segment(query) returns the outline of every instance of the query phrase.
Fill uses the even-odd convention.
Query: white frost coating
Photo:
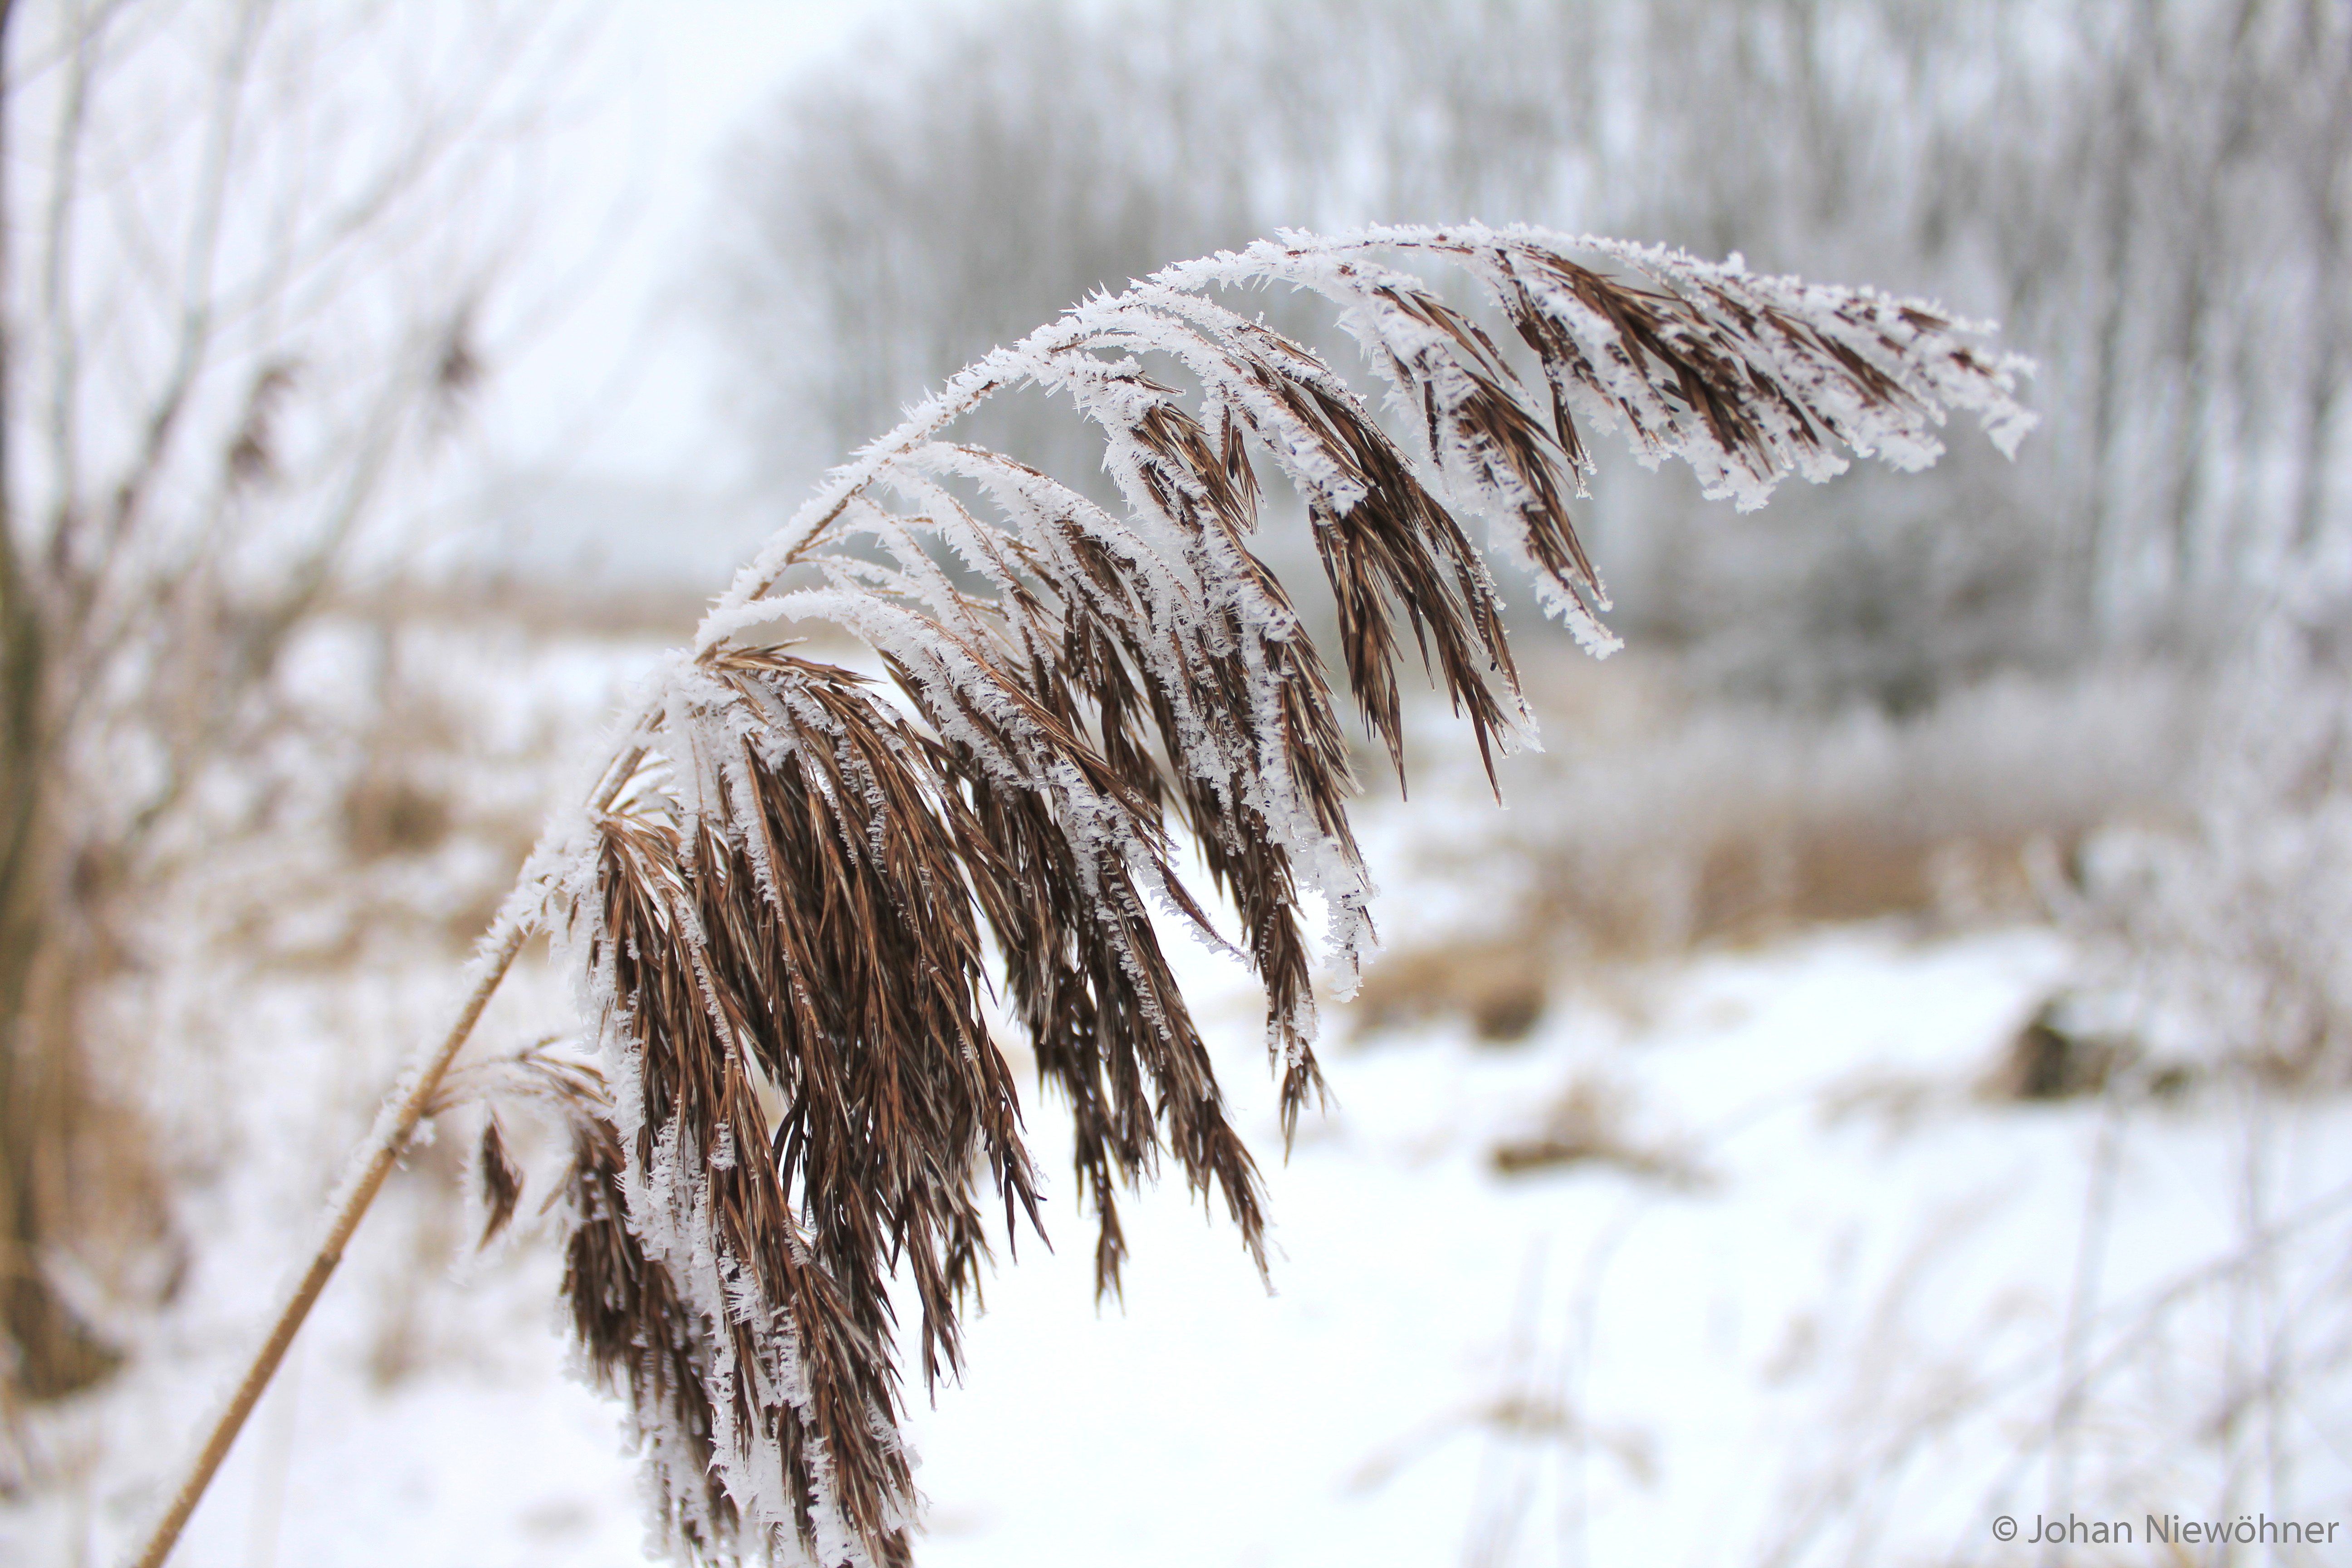
[[[756,1408],[787,1402],[808,1416],[812,1404],[792,1323],[765,1296],[740,1261],[721,1253],[702,1155],[688,1145],[684,1123],[674,1121],[655,1131],[651,1157],[642,1164],[630,1157],[621,1177],[628,1226],[647,1256],[666,1268],[682,1300],[698,1320],[698,1340],[710,1355],[702,1375],[714,1401],[710,1409],[715,1469],[744,1521],[746,1542],[761,1542],[772,1562],[867,1565],[871,1560],[842,1515],[824,1457],[818,1453],[817,1554],[813,1559],[798,1546],[781,1453],[736,1424],[732,1394],[748,1384]],[[595,1058],[614,1090],[614,1107],[625,1152],[633,1154],[643,1129],[643,1062],[617,999],[611,936],[603,927],[601,890],[592,880],[577,885],[572,921],[562,931],[581,985],[583,1011],[596,1022]],[[685,1519],[710,1542],[728,1543],[730,1533],[705,1510],[692,1435],[676,1428],[666,1406],[635,1412],[636,1436],[647,1458],[647,1486],[660,1489],[657,1511]],[[723,1327],[730,1322],[763,1325],[761,1363],[744,1365]],[[671,917],[690,923],[691,910],[677,897],[667,899]],[[734,1152],[725,1142],[709,1155],[709,1165],[723,1168]],[[600,963],[584,962],[591,947],[604,956]]]
[[[1428,342],[1427,334],[1404,330],[1363,297],[1370,287],[1426,295],[1419,279],[1367,263],[1361,252],[1381,247],[1441,254],[1458,260],[1495,291],[1501,264],[1534,250],[1599,255],[1648,278],[1702,312],[1709,327],[1816,415],[1859,456],[1878,455],[1898,467],[1921,467],[1941,450],[1933,434],[1946,407],[1975,413],[1998,448],[2010,455],[2036,418],[2009,395],[2032,362],[2015,354],[1979,355],[1958,339],[1991,331],[1990,326],[1951,318],[1931,304],[1748,273],[1744,267],[1706,262],[1676,251],[1516,226],[1497,231],[1475,225],[1441,228],[1381,226],[1330,237],[1294,233],[1155,273],[1148,283],[1178,291],[1277,279],[1315,289],[1342,306],[1342,321],[1385,373],[1400,368],[1382,361]],[[1701,418],[1679,406],[1676,388],[1634,366],[1612,323],[1520,268],[1513,272],[1572,331],[1604,393],[1629,405],[1638,457],[1683,457],[1710,489],[1751,510],[1788,471],[1825,479],[1836,467],[1783,448],[1781,460],[1759,474],[1728,459]],[[1810,330],[1886,376],[1909,395],[1905,402],[1868,410],[1853,398],[1851,371],[1790,337],[1789,324]],[[1576,411],[1610,428],[1614,410],[1589,405]],[[1784,415],[1766,407],[1767,426],[1788,427]]]
[[[1176,773],[1286,859],[1297,883],[1324,897],[1333,988],[1345,994],[1371,938],[1370,879],[1350,840],[1326,828],[1294,764],[1284,704],[1297,696],[1298,620],[1250,554],[1247,488],[1225,505],[1166,443],[1180,427],[1212,444],[1244,437],[1319,514],[1344,519],[1370,498],[1290,395],[1364,415],[1357,393],[1304,349],[1205,296],[1213,288],[1285,283],[1323,295],[1385,384],[1396,458],[1448,511],[1486,517],[1488,552],[1532,577],[1539,602],[1596,655],[1620,646],[1601,622],[1610,600],[1597,576],[1538,569],[1535,530],[1550,503],[1479,417],[1499,405],[1540,405],[1419,279],[1378,259],[1391,251],[1459,263],[1502,309],[1530,311],[1547,336],[1546,388],[1585,432],[1620,431],[1643,462],[1686,461],[1706,492],[1750,510],[1791,474],[1819,483],[1864,456],[1908,468],[1934,461],[1947,410],[1972,413],[2005,454],[2035,421],[2011,395],[2028,362],[1969,346],[1986,329],[1910,301],[1757,274],[1669,250],[1532,229],[1460,226],[1294,235],[1167,268],[1118,295],[1102,295],[961,372],[826,480],[734,579],[684,649],[657,668],[613,743],[617,762],[578,793],[605,807],[637,773],[694,844],[705,829],[744,849],[767,897],[782,893],[747,802],[754,769],[794,766],[793,749],[842,739],[824,706],[788,685],[748,694],[703,662],[749,626],[781,617],[831,621],[892,660],[925,727],[992,785],[1043,800],[1122,967],[1140,981],[1145,964],[1119,922],[1185,903],[1164,871],[1169,838],[1047,726],[1028,681],[1075,637],[1100,634],[1139,664]],[[805,1408],[809,1395],[793,1329],[740,1264],[717,1253],[703,1152],[642,1123],[645,1089],[603,920],[595,812],[556,814],[494,931],[542,922],[564,934],[622,1137],[628,1226],[702,1319],[719,1472],[752,1537],[796,1555],[781,1455],[733,1422],[732,1390]],[[1104,467],[1124,504],[1114,513],[1017,461],[946,439],[953,422],[996,393],[1024,387],[1066,398],[1104,435]],[[1655,317],[1612,319],[1556,261],[1570,253],[1648,281]],[[1657,350],[1737,368],[1740,432],[1717,427]],[[673,1478],[669,1507],[699,1521],[689,1436],[652,1420],[642,1434],[656,1469]],[[824,1562],[865,1562],[819,1454],[816,1552]],[[880,784],[845,753],[836,753],[867,812],[842,811],[825,766],[799,767],[842,828],[862,815],[881,833]],[[688,898],[667,900],[706,999],[712,994]],[[1314,1026],[1311,999],[1269,1025],[1295,1063]],[[1151,384],[1145,360],[1173,361],[1198,388],[1197,425],[1179,394]],[[1501,692],[1504,747],[1533,743],[1534,723],[1514,692]],[[765,1325],[758,1364],[738,1365],[726,1323]],[[1237,712],[1202,677],[1238,668]],[[1561,460],[1559,474],[1580,495],[1585,467]]]

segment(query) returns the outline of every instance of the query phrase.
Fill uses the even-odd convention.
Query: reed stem
[[[432,1103],[449,1067],[467,1042],[525,942],[525,922],[509,915],[505,931],[447,1036],[417,1069],[404,1096],[388,1105],[361,1170],[332,1215],[327,1234],[194,1458],[171,1502],[133,1562],[133,1568],[160,1568],[177,1542],[192,1514],[342,1258],[344,1249]]]

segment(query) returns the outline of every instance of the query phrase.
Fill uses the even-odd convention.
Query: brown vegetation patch
[[[364,862],[394,856],[427,853],[446,842],[455,826],[456,814],[446,794],[398,774],[369,773],[352,783],[342,802],[342,840],[352,858]]]
[[[1715,946],[1760,944],[1814,925],[1894,919],[1939,931],[2045,919],[2079,898],[2083,846],[2115,821],[2162,823],[2179,816],[2179,759],[2198,724],[2196,692],[2159,671],[2116,670],[2049,684],[2015,680],[1970,689],[1909,717],[1768,707],[1708,693],[1675,660],[1630,657],[1597,672],[1555,659],[1539,663],[1542,720],[1558,750],[1517,765],[1509,836],[1433,847],[1424,871],[1452,882],[1484,880],[1508,887],[1500,935],[1388,954],[1370,973],[1350,1016],[1358,1031],[1391,1029],[1446,1016],[1467,1019],[1484,1039],[1517,1038],[1539,1016],[1558,984]]]
[[[1633,1109],[1623,1089],[1606,1080],[1588,1075],[1576,1078],[1548,1110],[1540,1127],[1528,1136],[1499,1142],[1491,1151],[1490,1161],[1496,1173],[1509,1175],[1567,1165],[1594,1164],[1612,1167],[1630,1174],[1684,1187],[1702,1185],[1706,1176],[1686,1154],[1666,1143],[1633,1136]]]
[[[1467,942],[1402,952],[1386,957],[1368,973],[1348,1016],[1358,1033],[1376,1033],[1448,1016],[1465,1017],[1479,1040],[1498,1046],[1526,1039],[1540,1020],[1549,1000],[1547,952],[1538,932],[1523,931],[1483,942]]]
[[[2102,1094],[2122,1075],[2130,1073],[2132,1089],[2161,1097],[2177,1093],[2189,1087],[2191,1075],[2185,1064],[2165,1064],[2147,1070],[2143,1046],[2128,1035],[2084,1022],[2077,995],[2063,992],[2047,998],[2006,1043],[1997,1061],[1978,1083],[1979,1094],[1994,1100],[2052,1101]]]

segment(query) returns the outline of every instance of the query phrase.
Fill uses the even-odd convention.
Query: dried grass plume
[[[2011,396],[2020,362],[1976,347],[1977,329],[1924,306],[1592,238],[1469,226],[1285,237],[1169,268],[984,357],[827,480],[663,668],[586,809],[558,817],[483,951],[490,986],[534,923],[553,931],[578,973],[593,1056],[610,1098],[575,1113],[567,1295],[583,1344],[633,1407],[670,1540],[686,1559],[904,1564],[917,1501],[899,1431],[902,1328],[929,1383],[960,1364],[959,1320],[984,1255],[982,1187],[1013,1224],[1035,1222],[1035,1182],[1007,1068],[986,1026],[999,995],[1074,1116],[1080,1196],[1095,1221],[1097,1287],[1115,1289],[1124,1249],[1117,1199],[1171,1158],[1264,1266],[1262,1187],[1160,944],[1162,925],[1216,936],[1211,904],[1231,908],[1240,956],[1262,981],[1286,1128],[1318,1089],[1304,896],[1328,910],[1324,944],[1344,987],[1372,933],[1339,700],[1288,594],[1253,547],[1268,469],[1299,495],[1339,610],[1340,671],[1358,715],[1402,767],[1400,669],[1408,645],[1493,755],[1529,739],[1494,576],[1470,527],[1597,653],[1608,599],[1571,521],[1591,431],[1618,430],[1644,461],[1686,460],[1709,493],[1754,507],[1789,473],[1825,479],[1854,454],[1924,467],[1948,409],[1974,413],[2006,449],[2032,421]],[[1009,456],[955,442],[954,422],[986,399],[1025,387],[1066,400],[1099,431],[1116,509]],[[1386,422],[1317,355],[1233,308],[1231,290],[1282,285],[1322,295],[1386,386]],[[887,684],[743,637],[779,621],[831,623],[871,648]],[[1532,393],[1500,344],[1396,258],[1467,271],[1541,377]],[[493,1133],[483,1184],[497,1224],[516,1200]],[[896,1323],[888,1285],[904,1270],[920,1321]],[[1206,886],[1179,879],[1181,840],[1199,847]]]
[[[541,873],[578,968],[614,1100],[611,1135],[582,1138],[570,1289],[583,1342],[634,1403],[675,1540],[696,1559],[747,1552],[826,1564],[906,1562],[915,1495],[901,1444],[889,1279],[903,1267],[921,1308],[912,1331],[927,1383],[958,1366],[958,1316],[983,1251],[980,1184],[1035,1222],[1034,1182],[1005,1064],[987,1035],[984,1001],[1000,981],[1041,1069],[1074,1108],[1080,1191],[1096,1221],[1097,1288],[1115,1289],[1123,1249],[1116,1199],[1168,1156],[1225,1208],[1263,1268],[1261,1186],[1160,945],[1154,910],[1220,940],[1173,863],[1178,827],[1196,844],[1264,988],[1286,1127],[1318,1087],[1302,892],[1321,895],[1342,984],[1372,936],[1339,704],[1285,589],[1252,548],[1267,465],[1302,498],[1339,610],[1340,658],[1358,714],[1402,766],[1400,679],[1407,636],[1488,757],[1529,737],[1496,587],[1467,520],[1595,652],[1608,601],[1568,510],[1589,467],[1583,430],[1618,428],[1645,460],[1685,459],[1709,491],[1753,507],[1788,473],[1827,479],[1853,453],[1923,467],[1946,408],[1975,411],[2005,447],[2031,422],[2009,396],[2016,362],[1981,355],[1963,325],[1925,307],[1610,243],[1472,227],[1288,237],[1167,269],[982,360],[841,471],[741,575],[665,674],[597,809],[551,848]],[[1026,385],[1067,400],[1099,430],[1120,511],[1007,456],[952,442],[953,422],[982,400]],[[1395,434],[1317,356],[1212,296],[1276,283],[1324,295],[1386,384]],[[1385,258],[1401,254],[1468,270],[1541,370],[1538,397],[1475,321]],[[890,688],[734,635],[776,620],[833,622],[878,654]]]

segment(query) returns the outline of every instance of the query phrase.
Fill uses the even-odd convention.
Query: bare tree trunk
[[[45,798],[50,752],[46,721],[47,654],[44,606],[18,553],[8,456],[8,392],[13,363],[5,319],[0,319],[0,1331],[12,1353],[0,1360],[0,1402],[58,1397],[102,1378],[120,1361],[60,1300],[43,1259],[68,1195],[64,1177],[81,1095],[76,1047],[80,975],[56,834]],[[5,297],[11,239],[5,184],[0,184],[0,300]],[[13,0],[0,0],[0,75],[5,75]],[[0,98],[0,181],[5,181],[8,104]]]
[[[2138,215],[2134,184],[2145,139],[2138,117],[2142,108],[2120,91],[2114,109],[2117,142],[2111,150],[2094,142],[2089,154],[2095,163],[2084,173],[2103,189],[2098,239],[2102,246],[2101,290],[2094,344],[2088,452],[2084,465],[2088,489],[2083,503],[2086,535],[2084,612],[2105,637],[2115,629],[2105,623],[2119,601],[2112,590],[2133,542],[2125,537],[2128,525],[2116,494],[2121,479],[2117,447],[2124,408],[2124,342],[2130,321],[2130,262]],[[2130,53],[2144,56],[2152,22],[2144,5],[2135,12]]]
[[[468,37],[432,64],[367,47],[405,28],[398,7],[350,8],[339,89],[414,120],[354,135],[352,159],[316,147],[289,162],[279,142],[321,133],[292,90],[323,46],[299,11],[265,0],[22,7],[0,0],[0,47],[46,62],[0,92],[0,138],[16,159],[0,198],[0,294],[15,306],[1,365],[0,406],[0,1399],[61,1394],[101,1377],[114,1358],[73,1315],[60,1247],[125,1300],[171,1231],[145,1137],[106,1100],[99,1001],[131,931],[131,889],[151,901],[170,871],[167,827],[187,820],[194,784],[242,767],[251,738],[282,716],[272,683],[276,656],[320,604],[359,519],[383,500],[478,363],[469,321],[499,259],[495,243],[443,222],[509,165],[506,149],[536,135],[532,111],[508,90],[518,70],[562,64],[582,37],[542,3],[468,6]],[[111,162],[125,113],[171,129],[139,142],[134,179]],[[427,251],[446,280],[423,295],[391,275]],[[306,363],[299,436],[271,422]],[[106,759],[127,746],[153,761],[133,780]]]
[[[2352,88],[2352,28],[2327,38],[2323,34],[2316,6],[2305,10],[2305,37],[2314,56],[2319,57],[2312,100],[2327,105],[2322,123],[2303,146],[2300,176],[2313,229],[2312,359],[2300,400],[2292,542],[2293,557],[2306,563],[2315,555],[2326,527],[2331,470],[2329,442],[2346,391],[2347,321],[2341,294],[2347,220],[2344,168],[2352,159],[2352,110],[2345,96]]]

